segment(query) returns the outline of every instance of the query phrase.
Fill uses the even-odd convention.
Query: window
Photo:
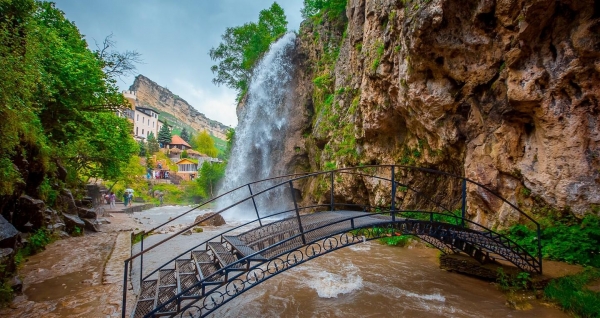
[[[135,121],[139,121],[139,114],[137,114],[137,120]]]
[[[138,135],[138,131],[139,127],[136,127],[136,135]]]
[[[143,124],[145,119],[143,116]]]
[[[144,129],[142,129],[142,135],[144,135]]]

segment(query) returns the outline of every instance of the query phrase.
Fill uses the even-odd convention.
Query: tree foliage
[[[215,191],[217,188],[218,183],[223,177],[225,173],[225,169],[226,165],[223,163],[211,163],[206,161],[201,165],[199,176],[196,180],[203,192],[205,197],[213,198]]]
[[[181,132],[180,135],[181,138],[185,141],[189,143],[190,139],[190,134],[185,127],[184,127]]]
[[[108,179],[121,175],[131,155],[138,152],[138,147],[130,136],[131,125],[126,119],[117,117],[113,111],[124,106],[124,99],[117,86],[113,74],[106,73],[103,69],[107,64],[107,59],[91,51],[76,26],[64,17],[64,13],[56,8],[53,3],[30,0],[20,0],[16,1],[0,0],[0,118],[0,195],[11,195],[16,189],[16,185],[29,182],[23,178],[26,166],[16,167],[25,162],[38,166],[37,173],[52,177],[56,162],[63,162],[68,173],[68,181],[78,182],[93,177]]]
[[[200,133],[194,136],[194,143],[196,146],[195,150],[210,157],[216,158],[218,154],[218,150],[215,145],[214,141],[206,130],[205,130]]]
[[[147,140],[147,144],[148,152],[151,154],[153,154],[159,151],[160,150],[160,146],[153,132],[150,132],[148,135]]]
[[[302,17],[306,19],[321,15],[321,14],[326,13],[333,18],[338,16],[344,13],[346,8],[347,0],[304,0],[304,7],[301,11]]]
[[[167,122],[165,121],[164,125],[163,125],[158,133],[158,137],[157,139],[161,146],[164,148],[168,147],[168,146],[172,141],[172,135]]]
[[[248,87],[251,74],[253,68],[261,57],[269,48],[270,44],[287,32],[287,22],[285,14],[282,8],[275,1],[269,9],[262,10],[259,14],[259,21],[256,23],[252,22],[236,27],[228,27],[222,37],[223,41],[217,47],[210,50],[209,55],[213,60],[219,63],[211,67],[212,72],[216,75],[212,82],[218,85],[223,84],[238,91],[238,98],[242,97],[245,93]]]

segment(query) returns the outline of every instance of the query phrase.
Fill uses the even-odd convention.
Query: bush
[[[582,317],[600,317],[600,293],[586,289],[584,286],[592,281],[600,279],[600,269],[590,268],[586,268],[583,272],[572,276],[567,276],[554,280],[545,288],[544,292],[546,298],[557,303],[566,311],[573,313],[577,316]]]
[[[549,259],[584,265],[590,265],[596,267],[600,267],[600,230],[600,217],[593,215],[587,215],[580,221],[567,218],[559,220],[552,220],[547,218],[539,222],[545,227],[541,229],[541,234],[542,256]],[[524,248],[532,255],[537,256],[537,249],[538,247],[536,230],[523,225],[515,225],[505,232],[508,237]]]

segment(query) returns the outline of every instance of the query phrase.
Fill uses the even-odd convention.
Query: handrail
[[[400,165],[365,165],[365,166],[341,168],[334,170],[291,174],[273,177],[248,183],[223,193],[218,196],[195,207],[159,225],[148,231],[141,231],[143,241],[144,236],[162,227],[199,208],[207,205],[245,187],[249,188],[250,194],[221,209],[210,216],[205,217],[147,248],[142,250],[124,261],[126,268],[129,263],[168,241],[188,231],[195,226],[249,200],[254,202],[256,213],[256,219],[220,233],[180,254],[162,265],[143,278],[145,279],[192,250],[225,234],[258,221],[262,227],[261,219],[267,218],[295,211],[298,221],[301,233],[294,237],[308,233],[314,230],[304,231],[298,214],[300,210],[325,206],[330,206],[332,210],[335,205],[353,205],[344,203],[335,204],[333,200],[334,186],[334,173],[363,176],[387,181],[392,183],[392,196],[395,196],[397,184],[419,194],[421,191],[395,180],[394,169],[399,168],[406,171],[422,172],[450,177],[462,181],[462,217],[447,213],[427,212],[453,217],[462,220],[464,228],[464,223],[474,224],[491,232],[496,233],[483,226],[465,218],[466,192],[466,184],[471,183],[481,188],[510,206],[530,221],[536,225],[538,237],[538,257],[535,261],[539,264],[541,272],[541,258],[540,225],[531,217],[513,204],[482,184],[468,178],[441,171],[434,170],[429,168],[415,167]],[[329,205],[321,204],[304,207],[298,207],[292,191],[292,196],[295,208],[266,216],[261,218],[256,208],[255,197],[277,188],[288,185],[293,189],[293,182],[327,174],[331,174],[331,201]],[[388,179],[377,175],[377,170],[371,174],[364,174],[360,171],[356,172],[350,170],[370,169],[368,168],[383,169],[391,168],[392,178]],[[253,194],[251,185],[257,184],[278,179],[283,180]],[[424,196],[425,200],[451,213],[451,211],[440,203],[435,201],[428,196]],[[396,213],[404,213],[396,208],[393,200],[389,211],[393,221]],[[142,270],[143,262],[141,258],[140,263],[140,280],[144,276]],[[511,243],[525,251],[522,247],[507,238]],[[371,205],[355,205],[365,208]],[[124,295],[124,305],[126,299]]]
[[[189,291],[216,276],[224,274],[230,269],[251,259],[258,255],[298,238],[305,234],[316,231],[335,224],[373,216],[372,215],[362,215],[345,218],[313,228],[303,233],[299,233],[281,241],[273,245],[268,246],[254,253],[241,258],[234,262],[229,264],[187,288],[182,290],[160,306],[155,308],[150,314],[155,313],[171,302],[185,294]],[[400,210],[399,213],[417,213],[426,215],[429,214],[431,219],[433,215],[450,216],[479,226],[487,231],[487,232],[496,233],[504,237],[521,249],[527,251],[522,247],[515,243],[509,238],[490,229],[469,220],[466,220],[461,217],[438,212],[426,211]],[[394,222],[406,222],[407,220],[416,221],[423,221],[425,220],[404,218],[404,220],[398,220]],[[322,238],[317,238],[317,239],[306,242],[304,246],[314,243],[320,240]],[[391,210],[372,213],[377,215],[390,213]],[[371,224],[364,227],[353,228],[358,229],[373,227],[376,224]],[[394,221],[388,220],[383,220],[379,223],[386,224]],[[288,252],[289,251],[285,251],[273,257],[274,259]],[[249,271],[262,265],[263,264],[258,264],[249,269]],[[333,233],[332,235],[336,235],[345,232],[343,229],[342,231]],[[536,259],[532,257],[533,262],[537,262]],[[460,226],[456,224],[449,224],[455,226]],[[445,224],[447,223],[437,222],[440,223]]]

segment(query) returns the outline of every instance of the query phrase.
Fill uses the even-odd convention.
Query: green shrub
[[[399,236],[393,236],[380,238],[379,241],[383,244],[384,244],[391,246],[405,247],[411,240],[411,236],[409,235],[401,235]]]
[[[547,218],[539,221],[542,225],[541,234],[542,256],[549,259],[584,265],[590,265],[596,267],[600,267],[600,227],[600,217],[593,215],[587,215],[580,221],[569,218],[564,218],[559,221]],[[530,228],[524,225],[519,224],[512,227],[504,233],[511,239],[524,248],[532,255],[537,256],[537,250],[538,246],[536,230]]]
[[[559,304],[565,311],[570,312],[580,317],[600,317],[600,293],[586,289],[584,286],[592,281],[600,279],[600,269],[592,268],[586,268],[583,272],[572,276],[567,276],[554,280],[545,288],[544,293],[546,298]]]

